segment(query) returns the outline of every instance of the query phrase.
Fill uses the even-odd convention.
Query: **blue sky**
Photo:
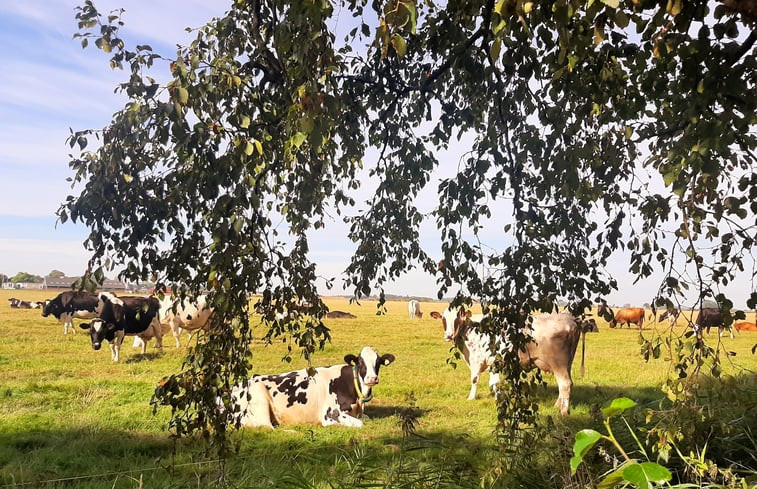
[[[21,271],[44,275],[55,268],[71,275],[80,274],[86,266],[88,256],[82,245],[87,233],[81,225],[56,224],[56,210],[69,194],[74,193],[66,179],[71,173],[68,167],[69,148],[65,143],[70,129],[102,128],[125,102],[122,97],[113,93],[115,85],[127,76],[108,67],[108,56],[93,47],[83,50],[79,40],[72,38],[77,29],[74,13],[78,0],[35,0],[31,2],[0,2],[0,187],[0,273],[11,275]],[[168,55],[175,53],[175,44],[188,44],[190,37],[185,27],[197,27],[225,11],[226,0],[96,0],[95,4],[103,14],[121,6],[126,9],[121,37],[130,45],[150,44],[155,51]],[[346,238],[347,226],[335,221],[325,232],[314,233],[311,251],[321,276],[336,277],[347,264],[353,247]],[[620,290],[608,298],[615,304],[648,302],[659,286],[654,278],[634,284],[628,270],[628,256],[619,255],[610,263],[609,270],[619,280]],[[435,280],[422,272],[413,272],[387,287],[387,293],[436,297]],[[729,288],[738,304],[743,302],[751,290],[751,274],[747,272]],[[439,154],[443,165],[438,174],[453,174],[460,157],[459,153]],[[433,252],[438,245],[433,224],[424,227],[424,237]],[[496,231],[488,235],[490,247],[503,246]],[[435,187],[433,183],[423,196],[431,208]],[[466,144],[454,144],[459,152]]]

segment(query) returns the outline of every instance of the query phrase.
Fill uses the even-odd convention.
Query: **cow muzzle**
[[[372,387],[378,384],[379,382],[378,377],[365,377],[363,384],[367,386]]]
[[[102,344],[99,342],[94,342],[93,341],[92,346],[94,350],[98,350],[101,349]]]

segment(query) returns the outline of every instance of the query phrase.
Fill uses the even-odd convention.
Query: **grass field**
[[[63,336],[63,327],[53,318],[42,318],[39,310],[10,309],[7,298],[37,300],[56,295],[49,291],[0,291],[0,487],[72,487],[97,488],[174,487],[206,487],[218,473],[218,463],[203,457],[199,443],[172,441],[166,428],[169,412],[164,408],[153,416],[149,401],[160,378],[180,368],[185,350],[175,348],[173,338],[167,337],[162,355],[150,348],[145,358],[125,340],[121,363],[112,363],[108,347],[93,352],[87,333]],[[389,302],[387,315],[376,316],[375,302],[365,301],[357,306],[342,298],[325,298],[329,308],[351,312],[359,317],[352,320],[325,320],[332,330],[333,342],[315,356],[315,365],[341,363],[345,353],[357,353],[366,344],[396,355],[395,363],[381,371],[381,380],[366,411],[371,418],[361,430],[338,427],[298,426],[267,430],[244,430],[237,435],[241,451],[226,462],[227,473],[237,487],[327,487],[326,481],[345,476],[357,459],[368,458],[379,471],[394,467],[404,439],[396,412],[414,404],[420,413],[417,430],[430,448],[403,453],[421,463],[426,459],[454,468],[461,480],[473,481],[486,471],[486,455],[494,442],[491,435],[496,421],[494,402],[482,378],[478,401],[467,402],[469,371],[461,361],[455,370],[448,363],[450,345],[443,340],[441,324],[427,315],[432,310],[443,310],[445,303],[422,303],[423,320],[408,320],[406,302]],[[569,436],[591,423],[591,405],[606,405],[614,397],[625,396],[643,403],[661,398],[659,387],[669,370],[663,359],[646,363],[640,358],[636,330],[610,329],[599,319],[600,333],[587,335],[587,375],[582,380],[578,373],[579,358],[575,361],[571,416],[556,419],[555,436]],[[724,369],[729,373],[757,372],[757,356],[749,353],[757,334],[737,334],[735,339],[721,339],[736,354]],[[305,367],[298,357],[290,364],[281,364],[285,346],[257,344],[253,356],[254,373],[281,372]],[[543,415],[556,415],[552,406],[557,395],[552,377],[546,375],[549,385],[540,395]],[[568,474],[568,457],[552,457],[550,464],[556,474]],[[644,334],[651,335],[654,323],[645,327]]]

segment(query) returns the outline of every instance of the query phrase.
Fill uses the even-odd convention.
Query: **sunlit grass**
[[[77,487],[137,487],[140,473],[146,487],[204,487],[216,476],[218,467],[198,457],[199,445],[183,442],[175,445],[166,429],[169,411],[162,408],[155,417],[149,404],[155,385],[164,376],[179,369],[185,353],[169,338],[161,355],[151,346],[145,359],[126,340],[120,364],[111,362],[109,350],[93,351],[87,334],[62,335],[62,326],[52,318],[42,318],[39,310],[9,309],[7,298],[13,296],[31,301],[53,296],[49,291],[1,291],[0,299],[0,485],[101,474],[75,483]],[[485,469],[485,453],[492,445],[496,418],[493,399],[488,393],[486,375],[481,381],[478,400],[468,403],[469,370],[461,360],[455,369],[448,364],[450,344],[443,340],[442,326],[427,313],[447,307],[441,303],[421,303],[424,319],[408,320],[406,302],[389,302],[386,315],[376,315],[376,302],[363,300],[359,305],[342,298],[326,298],[329,308],[355,313],[357,320],[326,320],[332,331],[332,342],[313,359],[316,366],[341,363],[345,354],[358,352],[366,344],[397,356],[394,364],[381,370],[381,380],[366,411],[370,418],[362,431],[338,427],[302,426],[285,427],[274,430],[246,430],[234,436],[241,441],[239,454],[227,463],[227,472],[243,486],[279,486],[294,474],[318,481],[330,478],[333,463],[340,457],[354,456],[356,450],[365,449],[378,461],[395,455],[404,438],[395,413],[413,403],[420,413],[418,433],[439,444],[438,448],[410,453],[419,460],[430,459],[476,473]],[[592,404],[604,405],[617,396],[627,396],[643,402],[661,398],[660,388],[670,365],[662,359],[646,363],[639,356],[638,332],[632,329],[610,329],[599,319],[600,333],[587,335],[586,378],[578,375],[579,356],[575,360],[571,416],[558,420],[557,429],[573,432],[589,423]],[[305,360],[295,355],[291,364],[281,363],[287,348],[282,342],[267,347],[259,340],[254,346],[253,373],[281,372],[305,367]],[[737,333],[736,339],[722,338],[723,345],[737,354],[725,369],[729,374],[757,370],[757,359],[750,351],[757,334]],[[557,394],[552,376],[547,375],[548,386],[539,396],[544,415],[557,415],[553,404]],[[552,461],[557,472],[563,471],[568,459]],[[646,324],[644,336],[652,335],[655,324]]]

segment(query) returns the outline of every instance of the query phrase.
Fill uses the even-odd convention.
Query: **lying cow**
[[[344,357],[346,364],[316,368],[312,376],[305,369],[281,374],[255,375],[247,383],[246,388],[237,385],[232,393],[232,400],[240,407],[241,425],[249,427],[273,427],[286,424],[304,424],[339,425],[362,428],[363,406],[373,398],[372,388],[380,382],[378,378],[380,367],[391,364],[396,358],[391,354],[379,355],[373,347],[365,346],[358,356],[349,354]]]
[[[93,320],[91,324],[83,323],[79,325],[83,329],[89,328],[93,349],[100,350],[103,340],[108,340],[110,344],[113,362],[118,362],[122,343],[125,335],[136,335],[143,336],[142,355],[146,353],[147,339],[156,337],[156,347],[162,349],[162,331],[158,316],[160,305],[158,300],[153,297],[124,296],[119,298],[110,293],[102,293],[98,295],[99,300],[97,309],[98,319]]]
[[[159,317],[162,335],[172,331],[178,349],[180,345],[180,335],[182,331],[190,331],[190,336],[199,330],[208,331],[210,326],[210,320],[213,310],[208,304],[206,294],[201,294],[196,301],[185,299],[179,303],[177,299],[167,296],[160,302]],[[135,337],[133,346],[140,346],[151,338],[150,333],[147,332]]]
[[[331,311],[326,314],[325,316],[326,318],[335,319],[354,319],[358,317],[353,314],[346,312],[335,310],[336,311]]]
[[[37,302],[28,301],[22,300],[15,298],[9,298],[8,300],[11,308],[26,309],[35,309],[41,307],[41,303]]]
[[[645,319],[645,309],[641,308],[623,308],[618,310],[613,319],[609,323],[609,328],[614,328],[618,325],[622,326],[623,324],[627,324],[629,328],[631,323],[638,325],[639,330],[641,330]]]
[[[533,340],[527,344],[526,350],[519,353],[522,365],[526,370],[535,367],[554,374],[558,387],[559,395],[555,405],[564,416],[569,413],[570,392],[573,384],[571,374],[571,369],[581,331],[572,315],[567,313],[535,315],[528,332]],[[480,314],[460,313],[448,308],[441,314],[433,310],[431,316],[442,321],[446,341],[454,341],[456,346],[461,352],[471,371],[471,389],[467,400],[475,400],[479,375],[494,364],[494,360],[489,347],[489,336],[476,330],[476,324],[481,322],[485,316]],[[490,385],[493,389],[499,382],[499,374],[490,373]],[[584,368],[584,359],[582,354],[582,373]]]
[[[699,334],[704,328],[709,336],[711,327],[718,327],[719,336],[723,336],[724,322],[724,318],[719,308],[702,308],[698,314],[695,323],[695,329]],[[733,339],[733,331],[729,327],[730,338]]]
[[[97,308],[99,301],[98,295],[92,293],[77,291],[67,291],[59,294],[54,298],[46,302],[42,314],[43,318],[52,315],[63,325],[64,336],[68,333],[69,327],[74,335],[76,331],[73,322],[73,318],[86,319],[97,318]]]
[[[415,300],[410,300],[408,303],[408,313],[411,320],[415,318],[421,319],[423,314],[421,311],[419,301]]]
[[[752,331],[757,332],[757,324],[750,322],[745,321],[741,321],[736,323],[735,322],[734,328],[738,331]]]

